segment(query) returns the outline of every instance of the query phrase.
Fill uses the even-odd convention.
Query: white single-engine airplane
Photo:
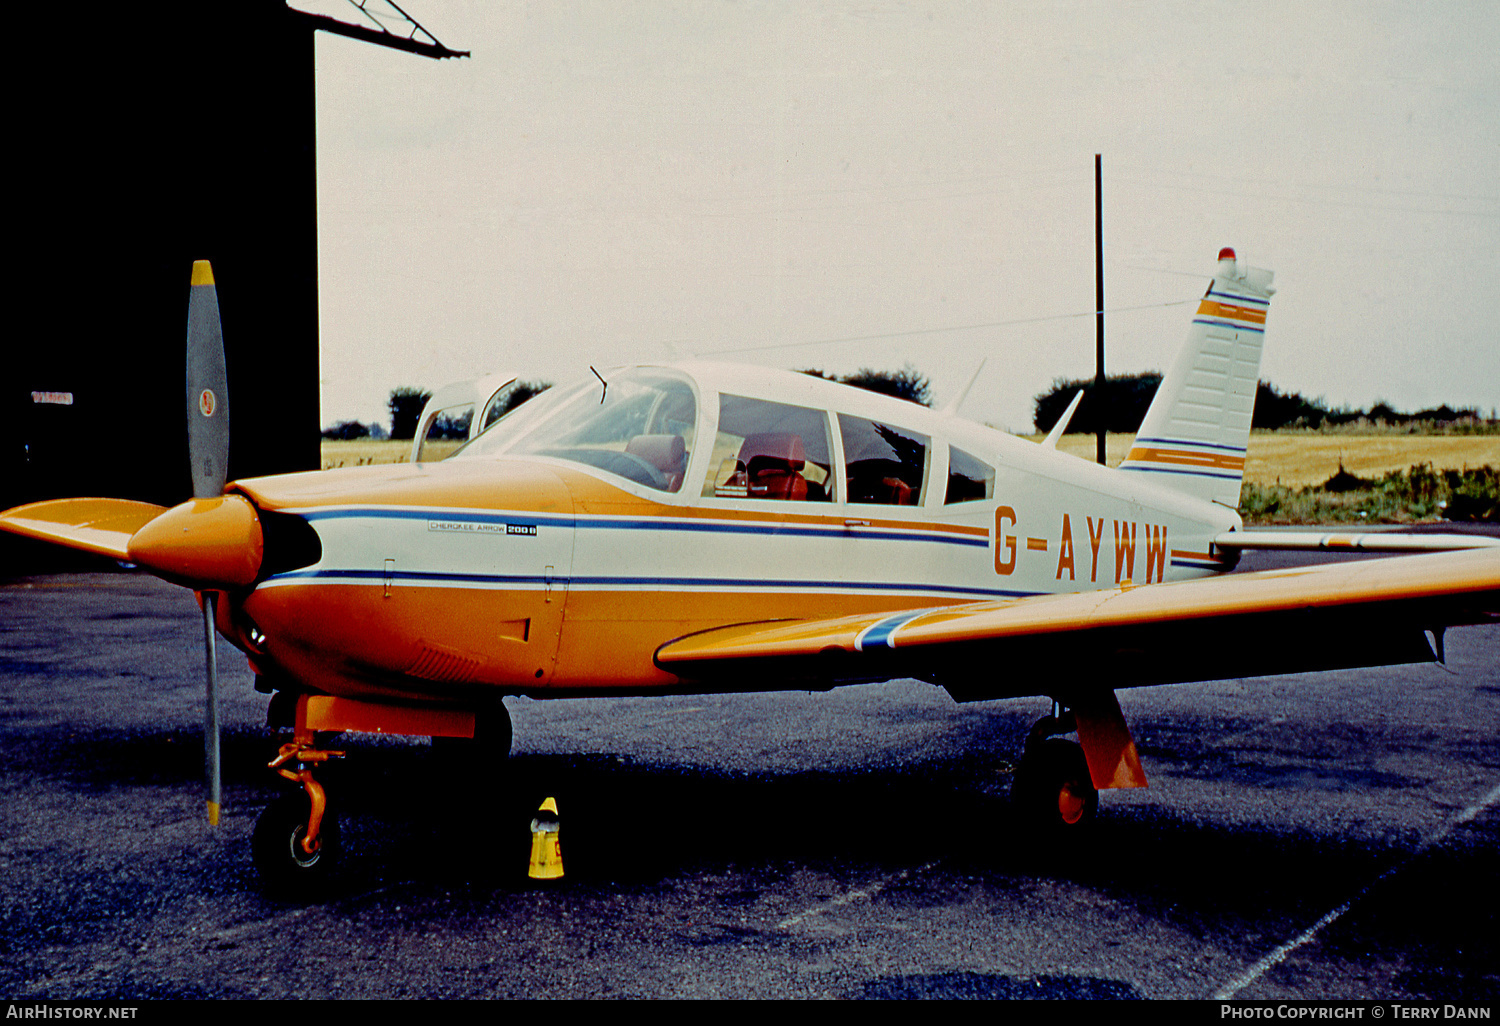
[[[501,699],[813,688],[910,676],[942,685],[959,701],[1045,695],[1055,704],[1028,739],[1013,792],[1025,811],[1050,829],[1074,829],[1093,819],[1098,789],[1145,786],[1145,775],[1113,691],[1140,685],[1431,660],[1445,626],[1485,622],[1500,614],[1500,543],[1479,537],[1253,533],[1236,514],[1273,275],[1242,265],[1223,249],[1184,348],[1160,387],[1125,462],[1112,470],[1054,450],[1063,423],[1040,445],[906,402],[790,372],[697,362],[620,368],[542,394],[491,425],[446,461],[351,468],[224,483],[225,401],[216,296],[207,263],[196,265],[190,303],[188,402],[196,497],[172,509],[113,499],[56,499],[0,513],[0,528],[133,562],[201,595],[207,621],[245,653],[276,719],[296,732],[271,766],[301,786],[262,815],[253,841],[258,868],[273,881],[317,880],[337,856],[337,830],[315,772],[334,753],[318,746],[318,731],[356,731],[470,738],[500,759],[509,751],[510,724]],[[1225,576],[1245,548],[1456,550],[1355,563]],[[209,626],[210,819],[217,816],[217,728]]]

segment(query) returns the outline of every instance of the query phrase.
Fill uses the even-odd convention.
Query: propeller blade
[[[226,366],[215,282],[209,261],[201,260],[194,263],[191,282],[187,338],[186,385],[189,452],[194,499],[210,499],[221,495],[226,484],[229,443],[229,413]],[[210,590],[202,593],[206,661],[205,750],[208,824],[218,826],[221,802],[221,770],[219,712],[215,628],[216,594]]]
[[[226,482],[229,445],[229,409],[223,340],[215,283],[209,261],[201,260],[194,263],[191,282],[187,339],[187,371],[186,384],[189,449],[194,498],[206,498],[220,495]]]
[[[219,710],[215,628],[216,593],[204,592],[203,597],[205,648],[207,665],[205,715],[205,757],[207,784],[206,798],[208,822],[212,828],[219,824],[221,802],[221,767]]]

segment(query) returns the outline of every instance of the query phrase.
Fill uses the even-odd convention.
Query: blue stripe
[[[857,581],[836,582],[777,579],[687,577],[575,576],[569,578],[554,576],[550,582],[557,587],[600,585],[633,586],[649,588],[677,587],[778,588],[829,591],[852,590],[899,593],[927,592],[998,597],[1024,597],[1044,593],[947,585]],[[307,580],[405,581],[414,583],[499,584],[546,584],[548,578],[538,575],[497,575],[462,573],[395,571],[388,575],[382,570],[331,570],[301,570],[275,575],[268,581]]]
[[[856,638],[855,647],[857,651],[865,651],[869,648],[879,646],[894,650],[893,635],[897,629],[914,619],[930,611],[926,609],[917,609],[903,612],[887,618],[866,629]]]
[[[1250,303],[1269,308],[1269,300],[1240,296],[1228,293],[1215,291],[1211,289],[1206,295],[1235,300],[1241,302]]]
[[[1242,453],[1247,451],[1246,447],[1224,445],[1195,441],[1172,439],[1141,437],[1137,437],[1134,442],[1139,443],[1143,442],[1161,444],[1182,445],[1206,448],[1210,448]]]
[[[324,570],[297,570],[274,575],[267,581],[281,581],[293,579],[334,579],[338,580],[403,581],[429,583],[454,582],[500,584],[545,584],[549,579],[543,575],[508,575],[411,571],[394,571],[388,574],[383,570],[328,569]],[[559,583],[561,578],[553,577],[551,582]]]
[[[989,537],[965,536],[939,532],[923,532],[867,528],[855,532],[844,526],[822,527],[712,522],[662,518],[645,520],[620,518],[578,519],[513,512],[499,513],[400,509],[384,507],[315,511],[300,514],[307,520],[360,519],[439,520],[465,523],[516,524],[587,529],[659,531],[801,537],[852,538],[893,541],[928,542],[951,545],[989,548]]]
[[[1264,329],[1246,324],[1222,319],[1202,317],[1196,317],[1192,323],[1224,327],[1239,331],[1246,331],[1260,334],[1264,334]]]
[[[1226,480],[1242,480],[1243,474],[1229,474],[1187,470],[1169,469],[1145,466],[1137,464],[1121,464],[1118,469],[1123,470],[1175,474],[1194,476],[1204,476]]]
[[[306,520],[359,519],[438,520],[468,523],[506,524],[510,523],[571,528],[576,523],[572,517],[559,517],[515,511],[495,512],[484,512],[437,510],[414,510],[389,507],[367,507],[355,509],[316,510],[297,513]]]

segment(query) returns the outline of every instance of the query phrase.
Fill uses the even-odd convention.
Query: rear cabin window
[[[706,497],[813,502],[832,502],[831,448],[827,417],[823,411],[722,393],[717,434],[710,464],[711,472],[702,494]]]
[[[921,505],[931,439],[926,435],[861,418],[840,414],[839,421],[846,464],[848,502],[911,506]]]
[[[959,449],[950,447],[949,470],[945,505],[971,501],[993,499],[994,493],[995,469],[981,460]]]

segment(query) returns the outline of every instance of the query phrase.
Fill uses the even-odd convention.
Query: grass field
[[[1340,461],[1347,472],[1366,478],[1378,478],[1387,473],[1427,462],[1436,470],[1500,466],[1500,435],[1325,434],[1292,431],[1284,432],[1253,432],[1248,445],[1245,479],[1250,484],[1298,487],[1321,484],[1338,473]],[[1092,460],[1096,452],[1095,436],[1068,435],[1058,444],[1060,449]],[[1123,459],[1135,436],[1127,434],[1108,435],[1106,459],[1112,467]]]

